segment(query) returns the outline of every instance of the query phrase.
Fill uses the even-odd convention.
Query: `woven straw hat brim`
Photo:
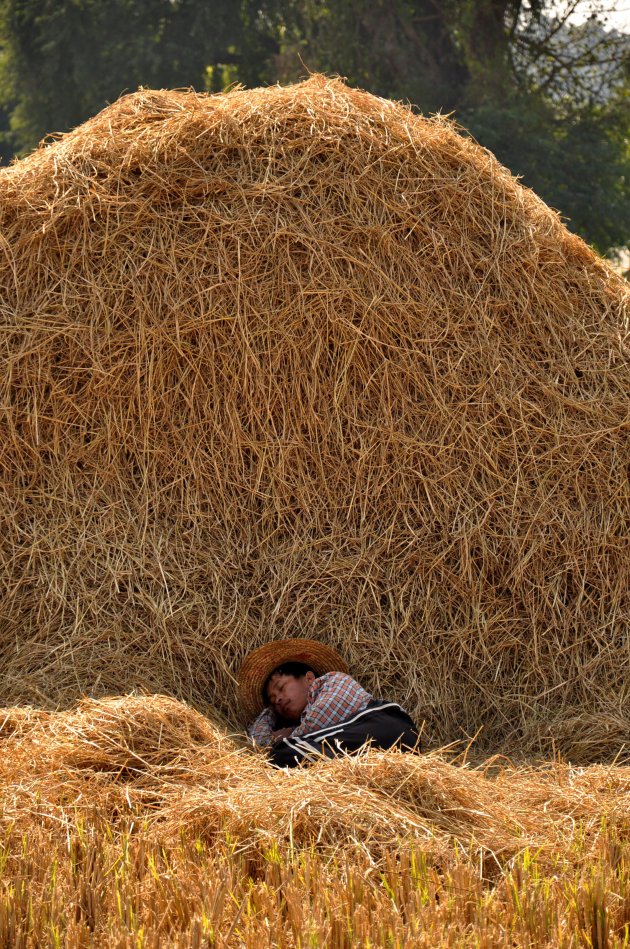
[[[241,717],[248,722],[252,721],[264,708],[262,689],[268,677],[277,667],[286,662],[293,661],[308,664],[318,676],[334,671],[347,672],[347,665],[339,653],[331,647],[315,640],[295,638],[268,643],[250,653],[244,661],[237,678],[237,695]]]

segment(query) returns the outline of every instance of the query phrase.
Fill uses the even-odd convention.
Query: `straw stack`
[[[630,732],[628,625],[630,611],[628,286],[486,152],[439,118],[427,120],[398,105],[316,76],[300,85],[207,97],[185,92],[137,92],[0,174],[0,397],[3,450],[0,490],[0,702],[45,707],[140,688],[184,698],[237,724],[233,675],[248,651],[272,638],[304,635],[336,647],[369,690],[402,701],[436,742],[480,733],[483,748],[558,750],[590,760],[614,755]]]

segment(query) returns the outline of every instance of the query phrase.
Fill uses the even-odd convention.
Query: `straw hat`
[[[347,672],[347,665],[338,652],[331,647],[317,641],[307,639],[296,638],[271,642],[251,652],[244,661],[237,678],[237,695],[240,709],[245,720],[252,721],[264,708],[262,689],[267,679],[276,668],[286,662],[301,662],[311,667],[318,676],[334,671]]]

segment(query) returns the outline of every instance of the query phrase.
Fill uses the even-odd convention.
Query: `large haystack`
[[[490,155],[442,121],[416,117],[404,107],[317,77],[297,86],[211,96],[147,91],[123,98],[91,121],[0,174],[3,476],[0,502],[2,702],[47,705],[144,686],[215,708],[234,723],[233,674],[247,651],[272,637],[311,636],[339,647],[369,689],[402,700],[438,741],[481,732],[487,746],[533,748],[556,735],[568,755],[596,757],[615,751],[630,732],[628,622],[630,609],[628,292],[625,284]]]

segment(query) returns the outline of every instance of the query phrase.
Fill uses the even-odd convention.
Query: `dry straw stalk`
[[[439,754],[372,753],[359,760],[339,759],[294,772],[277,772],[200,714],[166,695],[84,700],[73,711],[55,712],[13,707],[0,712],[0,945],[62,945],[75,949],[93,946],[295,947],[309,944],[341,949],[367,945],[521,947],[627,946],[630,919],[629,882],[630,768],[618,766],[515,768],[505,761],[490,761],[481,769]]]

